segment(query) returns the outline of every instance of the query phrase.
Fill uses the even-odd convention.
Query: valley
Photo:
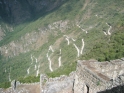
[[[124,1],[122,0],[117,1],[115,0],[108,1],[108,0],[66,0],[33,0],[35,1],[25,0],[27,1],[16,0],[12,2],[8,2],[5,0],[0,0],[1,4],[0,9],[5,12],[0,12],[0,67],[1,65],[0,72],[0,84],[5,84],[5,82],[10,82],[13,80],[17,80],[24,79],[30,77],[39,77],[40,74],[46,74],[50,77],[58,77],[61,75],[68,75],[73,71],[75,71],[77,66],[76,61],[79,60],[84,60],[95,59],[99,61],[108,61],[124,57],[124,8],[123,10]],[[7,9],[11,9],[11,13]],[[7,20],[10,18],[12,20]],[[32,80],[31,84],[34,81]],[[6,16],[2,15],[6,14]],[[11,5],[11,7],[8,6]]]

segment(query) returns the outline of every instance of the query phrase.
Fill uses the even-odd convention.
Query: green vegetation
[[[18,79],[16,80],[19,81],[21,83],[33,83],[41,81],[40,80],[40,75],[37,76],[39,77],[34,76],[30,76],[23,78],[25,77],[21,77]],[[0,83],[0,88],[6,88],[4,89],[11,87],[11,82],[3,82],[5,83]]]
[[[71,74],[71,72],[76,70],[76,62],[71,62],[73,63],[69,64],[68,63],[65,65],[61,67],[53,72],[49,73],[47,73],[48,77],[53,77],[51,78],[58,77],[61,75],[69,75],[70,72]]]
[[[3,82],[5,83],[0,83],[0,88],[5,88],[5,89],[10,87],[11,86],[11,82]]]
[[[114,59],[118,59],[124,57],[124,31],[123,31],[124,29],[120,29],[120,30],[114,33],[113,34],[110,38],[107,38],[109,39],[105,42],[97,42],[97,44],[92,47],[94,48],[90,50],[90,52],[84,55],[83,55],[81,59],[97,59],[99,61],[109,61]]]
[[[40,75],[37,76],[39,77],[33,76],[29,76],[24,78],[24,77],[19,78],[17,81],[19,81],[21,83],[31,83],[40,82]]]
[[[21,76],[24,75],[22,76],[26,75],[26,71],[29,66],[30,63],[29,62],[31,61],[30,56],[29,56],[31,52],[30,53],[22,54],[21,54],[18,56],[8,59],[6,59],[6,61],[4,56],[0,61],[1,69],[0,77],[4,77],[5,78],[1,78],[0,81],[0,82],[7,81],[9,80],[8,75],[9,77],[9,73],[12,73],[10,74],[11,76],[10,75],[11,79],[16,79],[16,78]]]
[[[99,86],[100,85],[100,81],[97,81],[97,84],[95,85]]]
[[[65,3],[59,8],[54,12],[50,12],[47,14],[38,18],[38,19],[32,22],[28,23],[29,22],[21,24],[14,27],[14,31],[10,33],[10,31],[2,41],[0,41],[0,46],[4,45],[12,41],[18,40],[19,38],[27,33],[34,31],[38,31],[38,28],[43,27],[43,28],[47,26],[47,25],[59,20],[73,19],[75,16],[77,12],[81,7],[83,5],[82,2],[81,4],[82,0],[77,1],[73,0],[73,1],[71,0],[69,0]],[[21,0],[20,2],[22,2]],[[76,3],[78,4],[75,4]]]

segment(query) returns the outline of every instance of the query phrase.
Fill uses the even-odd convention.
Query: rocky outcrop
[[[33,50],[37,49],[43,45],[43,44],[48,42],[48,38],[49,34],[53,33],[52,30],[55,30],[54,33],[57,33],[57,29],[58,29],[63,32],[64,31],[69,28],[69,21],[67,20],[63,21],[62,20],[58,21],[48,25],[47,27],[42,27],[38,28],[38,31],[34,31],[29,33],[27,33],[23,36],[22,36],[17,40],[11,42],[5,45],[0,47],[1,55],[5,56],[6,57],[10,57],[8,58],[19,55],[21,53],[25,53],[31,51],[29,50]]]
[[[4,39],[3,38],[7,35],[5,34],[13,31],[13,27],[6,24],[6,25],[4,24],[0,24],[0,41]],[[3,25],[4,25],[4,26],[3,27]]]
[[[4,32],[2,30],[0,25],[0,42],[3,38],[3,36],[5,36]]]

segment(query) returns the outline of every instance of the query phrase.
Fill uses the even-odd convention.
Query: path
[[[68,38],[67,37],[66,39],[68,43],[69,46],[70,43]]]
[[[39,73],[39,68],[36,73],[36,77],[37,77]]]
[[[90,1],[91,0],[85,0],[85,2],[81,11],[85,10],[86,7]]]
[[[111,27],[108,23],[106,23],[109,27],[108,31],[108,35],[111,35],[110,30],[112,29],[112,25]]]
[[[31,60],[32,60],[31,64],[33,64],[33,56],[31,54]]]
[[[75,42],[76,40],[74,38],[70,38],[73,39],[71,40]]]
[[[67,38],[64,38],[67,40],[68,46],[70,44],[69,37],[66,35],[63,36]]]
[[[52,73],[53,71],[51,64],[51,60],[48,56],[49,66],[49,68]]]
[[[34,57],[36,61],[37,64],[38,60],[37,62],[37,58]]]
[[[49,68],[51,72],[53,72],[52,65],[52,63],[49,55],[48,54],[50,50],[53,52],[55,51],[53,50],[52,46],[49,46],[49,47],[48,51],[46,55],[49,62]]]
[[[61,48],[60,50],[60,56],[61,54]]]
[[[83,39],[82,38],[82,43],[81,54],[83,53],[84,46],[85,44]]]
[[[108,35],[106,34],[108,33],[104,32],[105,35]]]
[[[86,34],[89,32],[87,31],[79,26],[80,25],[76,25],[83,31],[87,33]]]
[[[52,50],[50,51],[54,52],[53,48],[51,47],[53,46],[49,46],[49,51]]]
[[[35,65],[35,69],[34,70],[38,69],[37,68],[36,63]]]
[[[30,66],[27,70],[27,74],[31,73],[30,72]]]
[[[61,65],[61,55],[58,59],[59,63],[59,68]]]
[[[75,47],[77,51],[77,57],[81,56],[80,55],[80,52],[78,51],[80,51],[76,45],[74,44],[73,44]]]

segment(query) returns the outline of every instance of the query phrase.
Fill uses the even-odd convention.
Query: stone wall
[[[15,81],[12,81],[11,86],[10,88],[6,89],[2,89],[1,87],[0,92],[1,93],[40,93],[40,91],[39,82],[33,83],[24,83],[22,84],[18,83],[18,84],[15,88],[15,85],[13,85]]]
[[[86,67],[82,67],[82,66],[78,64],[76,73],[76,77],[77,77],[79,78],[75,78],[79,80],[77,81],[81,83],[75,85],[76,90],[75,89],[75,93],[78,93],[77,91],[79,91],[79,86],[80,88],[81,89],[79,93],[85,93],[84,92],[88,91],[88,87],[89,89],[89,93],[97,93],[95,92],[106,88],[105,86],[106,82],[107,81],[105,81],[96,75],[91,71],[87,68]]]
[[[75,72],[73,72],[69,74],[69,76],[62,75],[59,77],[51,78],[47,78],[47,76],[43,75],[41,75],[40,80],[40,87],[41,93],[73,93],[73,89],[74,81]]]
[[[114,87],[121,86],[124,84],[124,75],[122,74],[124,70],[123,64],[124,66],[124,61],[122,60],[114,60],[110,62],[99,62],[95,60],[91,60],[87,61],[83,60],[85,61],[78,61],[77,68],[75,74],[74,92],[75,93],[96,93],[100,91],[109,90],[113,89]],[[111,73],[115,73],[116,74],[111,75]],[[118,72],[118,74],[117,74],[114,72]]]
[[[115,60],[108,62],[99,62],[95,60],[91,60],[87,61],[86,60],[80,61],[77,62],[77,68],[75,72],[73,72],[68,76],[63,75],[59,77],[52,78],[48,78],[44,75],[41,75],[40,80],[41,78],[40,83],[41,93],[103,93],[109,93],[104,91],[114,91],[116,87],[120,86],[118,91],[114,93],[124,93],[119,91],[122,91],[123,90],[122,87],[124,84],[124,75],[122,71],[124,71],[123,64],[124,66],[124,60],[121,60],[117,59],[119,60]],[[118,74],[114,74],[111,78],[110,75],[111,73],[116,72],[115,71],[120,73]],[[121,70],[121,74],[120,72]],[[107,73],[109,74],[106,74]]]

